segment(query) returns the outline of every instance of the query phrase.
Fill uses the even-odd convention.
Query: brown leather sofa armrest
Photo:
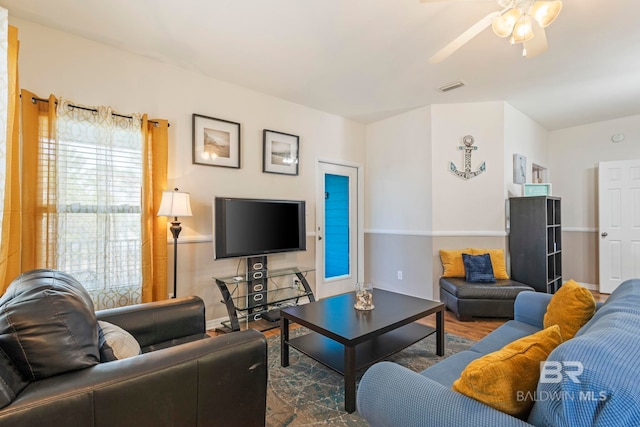
[[[203,300],[196,296],[190,296],[173,299],[103,310],[96,312],[97,319],[117,325],[132,334],[143,348],[156,344],[192,335],[205,334],[205,306]]]
[[[116,425],[155,426],[162,425],[185,426],[263,426],[265,422],[267,372],[267,342],[262,334],[252,329],[201,340],[144,354],[127,359],[99,364],[93,367],[60,375],[31,383],[10,405],[0,410],[0,425],[5,426],[112,426]]]

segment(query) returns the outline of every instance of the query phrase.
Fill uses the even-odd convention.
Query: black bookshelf
[[[562,256],[561,201],[560,197],[542,196],[533,197],[515,197],[509,199],[510,213],[510,222],[509,245],[511,264],[511,279],[533,286],[539,292],[555,293],[562,284]]]

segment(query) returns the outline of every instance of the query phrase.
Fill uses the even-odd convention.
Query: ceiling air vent
[[[466,85],[464,81],[458,80],[460,81],[453,82],[445,85],[438,89],[442,92],[446,92],[462,87]]]

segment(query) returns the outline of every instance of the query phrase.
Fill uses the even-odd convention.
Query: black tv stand
[[[279,316],[279,310],[283,307],[297,305],[301,299],[306,298],[311,302],[316,301],[306,277],[307,273],[314,272],[314,268],[294,267],[270,269],[266,268],[266,257],[253,257],[247,259],[247,268],[245,276],[214,277],[221,294],[229,316],[229,321],[222,322],[223,327],[217,330],[221,332],[229,332],[249,328],[257,329],[262,331],[274,328],[279,325],[275,316]],[[258,269],[256,264],[260,264],[264,268]]]

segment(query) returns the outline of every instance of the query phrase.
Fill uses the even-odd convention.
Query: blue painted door
[[[358,223],[358,168],[354,167],[323,162],[319,162],[318,173],[318,188],[316,216],[317,234],[316,259],[316,297],[321,298],[342,293],[353,291],[360,271]]]
[[[325,174],[325,252],[325,279],[329,279],[350,274],[350,261],[349,222],[349,176],[330,174]]]

